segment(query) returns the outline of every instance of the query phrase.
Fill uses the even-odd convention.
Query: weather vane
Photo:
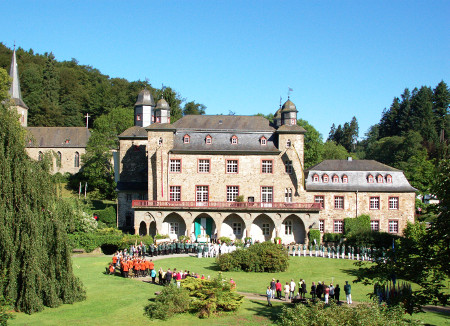
[[[293,90],[292,88],[288,87],[288,93],[287,91],[288,98],[289,100],[290,94]]]
[[[280,108],[282,105],[282,97],[280,95]]]

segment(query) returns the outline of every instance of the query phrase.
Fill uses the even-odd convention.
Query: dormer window
[[[348,183],[348,177],[349,176],[346,175],[342,176],[342,183]]]
[[[66,139],[65,142],[65,144],[69,144],[70,143],[70,139]]]
[[[289,138],[286,143],[286,147],[289,148],[291,147],[291,141]]]
[[[367,178],[368,183],[373,183],[374,181],[374,177],[371,175],[370,174]]]
[[[187,133],[183,138],[183,143],[185,144],[189,144],[190,142],[190,137]]]
[[[386,178],[386,183],[392,183],[392,176],[391,175],[387,175]]]
[[[380,173],[377,177],[377,183],[383,183],[383,177]]]
[[[260,138],[260,144],[263,145],[267,145],[267,140],[264,136]]]
[[[235,135],[234,134],[231,138],[231,144],[236,145],[238,144],[238,137]]]
[[[212,145],[212,137],[209,135],[207,135],[205,139],[206,144],[210,145],[211,143]]]
[[[335,183],[339,183],[339,177],[336,175],[334,175],[332,179],[332,182]]]
[[[313,182],[319,182],[319,176],[316,174],[314,174],[313,177]]]
[[[324,183],[328,183],[329,181],[329,177],[326,173],[325,175],[323,175],[322,179]]]

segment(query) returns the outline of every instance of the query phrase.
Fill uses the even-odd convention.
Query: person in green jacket
[[[346,280],[344,287],[344,291],[346,295],[347,303],[348,304],[352,304],[351,291],[351,285],[347,283],[349,282],[347,281]]]

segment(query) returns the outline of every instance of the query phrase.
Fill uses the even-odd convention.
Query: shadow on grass
[[[273,300],[272,301],[274,305],[270,308],[267,304],[267,302],[255,300],[248,300],[253,303],[256,307],[251,308],[247,308],[248,311],[252,311],[256,314],[254,315],[260,316],[266,318],[272,322],[276,322],[279,318],[282,312],[283,305],[284,306],[293,306],[293,304],[277,304],[276,305],[277,301]]]
[[[206,268],[204,269],[220,272],[221,270],[220,268],[214,261],[211,265],[203,267]]]

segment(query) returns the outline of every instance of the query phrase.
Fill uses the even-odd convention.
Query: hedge
[[[321,237],[320,230],[316,229],[311,229],[309,232],[309,243],[314,244],[314,240],[316,240],[317,245],[318,244],[322,241],[320,241]]]
[[[323,242],[338,242],[342,239],[343,235],[340,233],[325,233],[323,236]]]
[[[358,234],[370,232],[371,231],[370,222],[370,216],[368,215],[361,215],[355,218],[345,218],[344,221],[344,233],[345,237],[350,237]]]
[[[115,206],[109,206],[102,210],[97,210],[93,213],[98,216],[98,221],[105,223],[108,227],[115,227],[116,225],[116,211],[114,207]]]

